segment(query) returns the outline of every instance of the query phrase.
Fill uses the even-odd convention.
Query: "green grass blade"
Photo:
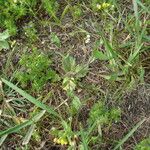
[[[139,37],[140,29],[140,22],[139,17],[138,8],[137,1],[136,0],[132,0],[133,4],[134,15],[136,20],[135,24],[135,28],[137,33],[136,33]]]
[[[68,4],[64,9],[62,15],[61,16],[61,20],[60,18],[61,22],[64,17],[68,12],[71,6]]]
[[[138,8],[137,1],[136,0],[132,0],[133,2],[133,4],[134,14],[137,21],[139,19],[138,15],[139,17],[138,12]]]
[[[135,125],[137,126],[134,126],[134,127],[122,140],[117,144],[113,150],[116,150],[126,142],[133,134],[144,122],[146,120],[144,117],[144,119],[140,121],[140,122]]]
[[[54,109],[49,106],[46,105],[36,99],[30,95],[26,93],[26,92],[19,88],[17,86],[10,82],[2,78],[1,81],[2,79],[2,83],[3,82],[17,92],[29,101],[34,104],[38,107],[42,109],[47,111],[49,113],[54,115],[55,116],[59,117],[60,119],[60,117],[56,111],[54,111]]]
[[[32,124],[34,122],[31,120],[27,120],[29,121],[25,121],[25,122],[15,126],[6,130],[2,131],[0,131],[0,137],[6,135],[6,134],[10,134],[16,132],[25,127]]]
[[[81,137],[84,149],[84,150],[88,150],[88,145],[87,141],[86,136],[82,128],[81,127],[80,134],[81,132]]]
[[[150,14],[150,12],[148,8],[144,6],[142,2],[140,0],[136,0],[138,5],[142,7],[144,11]]]
[[[3,136],[0,138],[0,146],[1,146],[7,137],[8,135],[7,134]]]
[[[43,110],[41,112],[37,114],[32,118],[31,119],[20,124],[5,130],[1,131],[0,132],[0,137],[5,136],[3,135],[7,135],[18,131],[23,128],[24,128],[29,125],[33,124],[39,120],[45,113],[47,111]]]

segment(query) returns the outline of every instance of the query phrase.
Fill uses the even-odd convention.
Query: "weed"
[[[26,1],[21,2],[19,1],[4,1],[2,0],[0,3],[0,11],[1,9],[0,18],[1,18],[0,21],[0,26],[8,29],[11,35],[12,33],[12,35],[16,34],[17,30],[17,28],[15,22],[22,17],[26,15],[28,11],[27,12],[27,8]]]
[[[64,90],[72,92],[74,90],[75,90],[77,80],[81,79],[81,78],[85,77],[85,76],[88,72],[88,64],[84,65],[79,65],[79,64],[77,65],[75,60],[72,56],[66,55],[67,56],[63,57],[62,64],[63,70],[64,68],[65,76],[63,82],[63,84]]]
[[[54,128],[52,128],[51,133],[55,136],[54,141],[54,143],[62,145],[66,145],[75,146],[75,141],[74,141],[76,137],[76,133],[72,131],[71,123],[72,121],[71,117],[67,123],[67,121],[63,121],[61,122],[63,130],[59,130]]]
[[[52,63],[47,56],[36,49],[33,49],[31,55],[30,53],[26,54],[24,54],[19,62],[19,63],[21,67],[19,71],[17,71],[16,76],[17,80],[20,81],[20,82],[23,87],[29,85],[27,84],[31,84],[33,90],[38,91],[42,89],[46,82],[48,82],[50,79],[53,82],[55,82],[59,80],[59,77],[54,70],[50,68],[50,64]]]

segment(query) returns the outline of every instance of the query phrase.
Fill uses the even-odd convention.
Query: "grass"
[[[107,1],[92,0],[88,1],[80,0],[75,1],[69,0],[62,1],[54,0],[33,1],[26,0],[22,1],[1,1],[0,6],[0,107],[0,146],[4,149],[14,149],[25,150],[39,148],[75,150],[110,149],[147,149],[147,145],[149,138],[148,128],[149,124],[149,101],[150,97],[149,90],[150,80],[149,76],[150,66],[149,60],[150,56],[149,49],[149,25],[150,9],[148,0],[142,1],[138,0],[126,1],[107,0]]]

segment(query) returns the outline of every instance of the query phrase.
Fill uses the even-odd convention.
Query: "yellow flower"
[[[67,145],[68,144],[67,140],[62,138],[61,140],[60,138],[60,144],[63,145]]]
[[[16,2],[17,4],[17,0],[13,0],[15,4]]]
[[[26,119],[21,117],[14,117],[12,118],[14,122],[14,123],[19,124],[20,124],[26,121]]]
[[[112,5],[110,4],[105,2],[101,4],[102,5],[98,4],[96,5],[97,9],[101,10],[102,9],[106,9]]]
[[[101,9],[101,5],[99,4],[97,4],[96,7],[100,10]]]
[[[109,3],[105,3],[105,1],[102,5],[102,9],[103,7],[104,9],[109,7],[111,5]]]
[[[57,143],[57,140],[59,139],[55,138],[54,138],[53,142],[56,143]]]
[[[68,142],[65,138],[61,138],[57,139],[59,138],[54,138],[53,142],[57,144],[63,145],[67,145],[68,143]]]

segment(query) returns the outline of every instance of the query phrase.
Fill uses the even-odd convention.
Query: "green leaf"
[[[2,78],[1,80],[10,87],[21,95],[29,101],[34,104],[38,107],[42,109],[47,111],[49,113],[54,115],[55,116],[60,118],[60,115],[55,111],[54,110],[54,109],[49,106],[44,104],[40,101],[39,101],[30,95],[26,93],[26,92],[19,88],[17,86],[10,82]]]
[[[74,78],[66,77],[65,77],[63,81],[63,88],[64,90],[72,92],[74,89],[75,91],[76,84],[75,83],[75,79]]]
[[[119,142],[115,147],[113,150],[116,150],[120,148],[118,147],[121,147],[133,134],[145,121],[146,119],[145,118],[138,123],[137,124],[125,137],[121,140]]]
[[[98,50],[94,50],[93,53],[93,57],[97,58],[95,59],[104,60],[109,60],[108,56],[102,52]]]
[[[82,104],[81,103],[80,99],[76,96],[74,96],[72,103],[72,105],[76,112],[77,111],[80,109],[80,108]]]
[[[77,65],[75,68],[76,78],[80,78],[85,77],[88,72],[88,66],[86,65]]]
[[[5,49],[9,49],[9,45],[7,41],[0,41],[0,50]]]
[[[75,64],[75,59],[73,57],[69,56],[69,53],[67,56],[63,57],[62,64],[62,66],[65,72],[69,72],[73,70],[75,68],[76,62]]]
[[[5,130],[1,131],[0,132],[0,136],[2,136],[10,134],[18,131],[23,128],[24,128],[29,125],[33,124],[39,120],[45,113],[47,111],[43,110],[41,111],[29,120],[24,122],[20,124]]]
[[[57,46],[57,47],[61,47],[61,43],[60,40],[56,34],[57,33],[51,33],[51,37],[50,35],[51,39],[51,42]]]
[[[86,133],[80,126],[80,131],[81,135],[82,145],[81,149],[85,150],[89,150],[88,146],[87,135],[86,137]]]
[[[3,41],[10,37],[8,30],[7,30],[2,33],[0,33],[0,41]]]

